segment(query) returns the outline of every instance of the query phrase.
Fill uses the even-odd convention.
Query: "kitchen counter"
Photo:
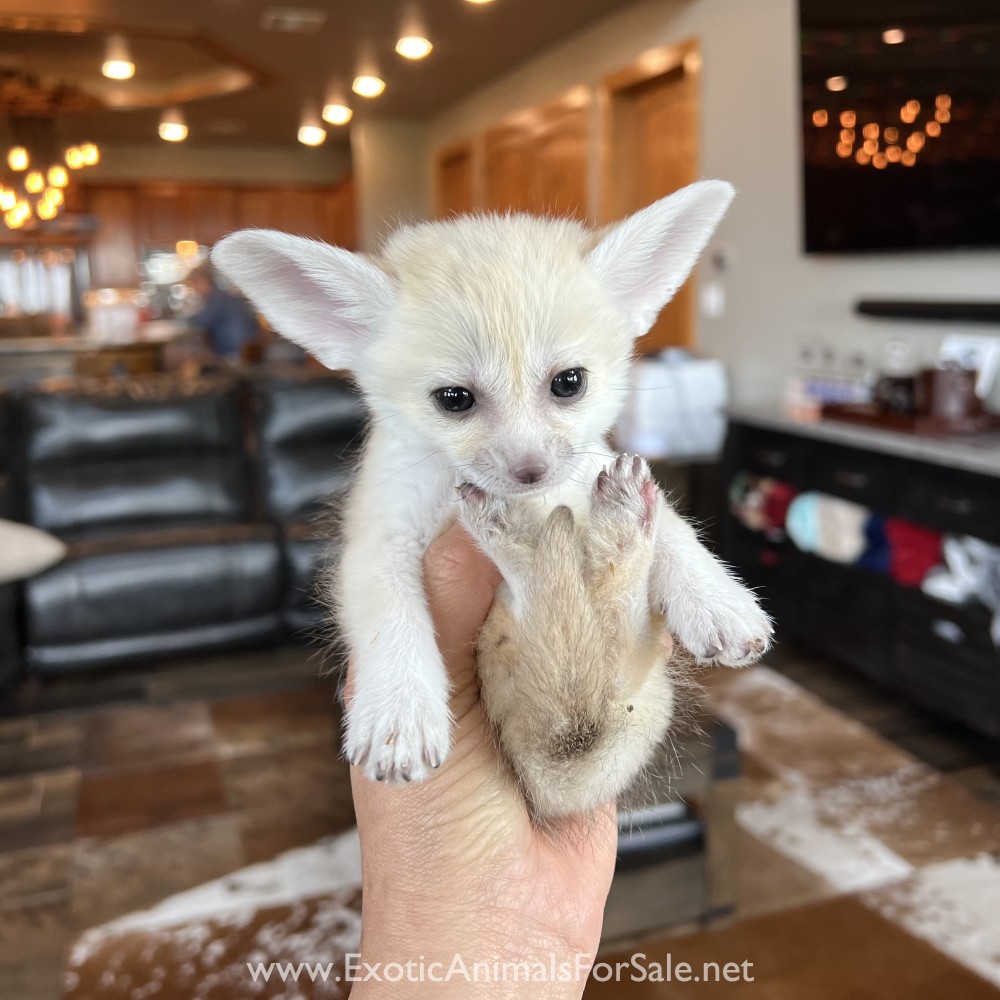
[[[836,444],[894,455],[937,465],[1000,478],[1000,432],[944,437],[928,437],[825,419],[809,422],[794,419],[777,408],[734,407],[729,410],[729,418],[733,422],[811,438]]]

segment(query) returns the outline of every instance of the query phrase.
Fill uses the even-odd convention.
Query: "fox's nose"
[[[514,469],[512,473],[514,477],[518,482],[528,485],[537,483],[544,477],[547,472],[547,467],[544,463],[537,461],[532,461],[524,464]]]

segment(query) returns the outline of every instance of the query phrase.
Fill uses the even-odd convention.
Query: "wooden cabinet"
[[[578,100],[561,100],[532,110],[530,115],[516,117],[488,131],[484,139],[484,173],[485,203],[487,208],[500,211],[511,210],[568,216],[583,219],[587,218],[587,162],[589,104]],[[447,167],[447,160],[439,164],[439,187],[447,182],[440,172]]]
[[[73,192],[80,209],[98,218],[98,230],[91,244],[91,270],[93,287],[136,287],[142,254],[151,249],[173,249],[179,241],[193,241],[208,247],[229,233],[242,228],[271,228],[319,239],[352,249],[357,246],[354,189],[350,176],[331,188],[277,187],[236,188],[222,185],[169,183],[80,186]]]
[[[87,211],[98,218],[100,224],[90,246],[91,283],[95,287],[136,287],[138,283],[139,239],[136,224],[139,200],[135,186],[109,186],[89,188],[86,200]]]
[[[776,622],[779,633],[895,689],[905,696],[991,736],[1000,737],[1000,653],[990,637],[991,614],[982,605],[951,605],[897,582],[891,575],[862,565],[837,563],[800,551],[791,540],[752,531],[729,513],[724,520],[724,556],[759,593]],[[998,477],[928,463],[859,446],[826,443],[810,436],[759,427],[734,420],[726,444],[725,479],[728,484],[741,472],[753,472],[784,481],[799,491],[816,491],[858,502],[876,514],[902,519],[931,530],[972,536],[1000,545],[1000,528],[995,514],[1000,485]]]

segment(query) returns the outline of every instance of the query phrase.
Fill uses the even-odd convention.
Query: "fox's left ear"
[[[723,181],[707,180],[692,184],[650,205],[609,229],[587,257],[587,261],[630,317],[635,338],[649,330],[660,311],[683,284],[734,197],[733,185]]]

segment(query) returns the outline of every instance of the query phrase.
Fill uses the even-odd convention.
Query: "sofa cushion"
[[[303,638],[322,638],[329,635],[331,624],[331,615],[327,602],[325,574],[335,565],[339,557],[341,545],[339,538],[323,522],[289,522],[284,527],[283,552],[287,577],[287,586],[282,612],[286,624],[291,631]]]
[[[42,390],[28,393],[23,400],[22,432],[25,436],[25,458],[29,465],[115,461],[128,457],[147,458],[155,456],[241,450],[243,439],[240,384],[229,378],[212,378],[184,381],[172,376],[153,376],[129,380],[51,380]]]
[[[231,623],[278,612],[284,583],[276,532],[268,525],[243,525],[151,531],[71,544],[64,562],[24,584],[29,651],[34,647],[107,640]]]
[[[236,521],[248,519],[253,503],[246,457],[242,454],[209,453],[201,455],[163,456],[88,464],[32,467],[27,473],[26,484],[32,523],[47,531],[65,533],[86,527],[115,526],[154,521],[166,524],[203,519]]]

